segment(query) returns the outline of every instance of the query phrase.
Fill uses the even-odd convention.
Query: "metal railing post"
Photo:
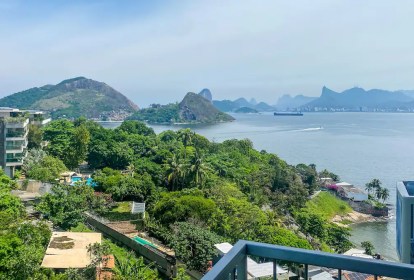
[[[237,266],[237,280],[247,280],[247,256],[246,253],[243,257],[243,258]]]
[[[308,264],[305,264],[304,279],[307,280],[308,280],[309,276],[308,278]]]
[[[338,280],[341,280],[342,278],[342,270],[340,269],[338,269]]]
[[[273,260],[273,280],[277,280],[277,260]]]

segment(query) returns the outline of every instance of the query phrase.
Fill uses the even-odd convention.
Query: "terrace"
[[[273,262],[273,274],[272,279],[278,279],[278,263],[292,262],[300,265],[300,269],[299,273],[305,279],[310,279],[309,268],[310,265],[324,267],[336,270],[336,279],[359,279],[379,279],[385,276],[400,279],[414,279],[414,266],[406,264],[389,262],[380,260],[362,258],[322,252],[261,243],[242,240],[240,240],[235,245],[227,254],[222,257],[202,279],[207,280],[238,279],[237,280],[253,278],[247,273],[248,261],[248,256],[253,258],[255,257]]]

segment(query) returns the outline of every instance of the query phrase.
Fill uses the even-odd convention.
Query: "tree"
[[[65,162],[68,167],[72,169],[78,167],[79,164],[83,162],[86,158],[88,150],[88,146],[90,139],[90,135],[88,130],[84,123],[74,128],[71,136],[70,143],[70,150],[66,152],[65,158]]]
[[[208,263],[215,255],[215,251],[214,244],[222,242],[222,238],[206,229],[187,222],[177,222],[171,227],[174,233],[170,246],[174,249],[176,256],[186,264],[189,269],[193,269],[204,273],[208,267]]]
[[[46,126],[44,128],[44,140],[49,142],[47,147],[47,151],[53,156],[57,157],[66,163],[68,152],[71,148],[71,136],[74,130],[74,126],[72,122],[65,119],[57,120],[51,122]]]
[[[28,164],[25,168],[27,168],[26,173],[27,177],[44,182],[55,182],[55,180],[59,178],[61,173],[68,169],[60,159],[50,156],[44,156],[38,163],[34,163]]]
[[[186,173],[186,167],[176,155],[174,155],[169,161],[166,165],[166,177],[168,185],[169,186],[171,191],[177,190],[182,188],[184,179],[185,179]]]
[[[150,127],[149,127],[144,123],[139,121],[131,120],[126,120],[116,129],[120,131],[126,132],[129,134],[137,134],[145,136],[155,136],[155,134],[154,130]]]
[[[380,197],[383,201],[384,204],[385,202],[388,198],[389,198],[390,194],[388,189],[386,188],[381,188],[380,193],[379,192]]]
[[[204,184],[204,180],[207,175],[209,171],[211,171],[210,167],[204,162],[203,157],[200,153],[196,151],[196,152],[190,163],[190,172],[196,186],[199,187],[203,188]]]
[[[372,181],[366,184],[366,188],[365,188],[369,194],[374,193],[379,200],[379,192],[381,188],[381,184],[382,184],[380,180],[378,179],[373,179]]]
[[[116,258],[116,265],[114,269],[115,273],[115,280],[146,279],[153,280],[158,279],[158,275],[157,270],[151,269],[151,265],[146,265],[142,257],[137,257],[130,252],[128,252],[125,258],[121,259]]]
[[[43,132],[38,126],[31,124],[29,124],[28,129],[29,129],[28,136],[28,149],[32,149],[34,148],[38,149],[41,148],[42,141],[43,137]]]
[[[374,253],[374,249],[375,249],[373,245],[370,241],[364,241],[362,242],[361,243],[361,247],[366,251],[364,252],[368,255],[373,255]]]
[[[92,205],[93,190],[91,187],[84,184],[77,184],[73,186],[57,185],[52,187],[52,192],[42,196],[40,203],[36,207],[41,213],[45,215],[56,225],[65,229],[73,227],[77,225],[85,219],[83,213],[90,208],[91,203]]]
[[[337,253],[341,254],[352,248],[352,243],[348,240],[351,235],[350,230],[349,228],[341,227],[332,223],[329,223],[327,230],[328,235],[326,243],[333,248],[334,248]]]
[[[40,149],[30,149],[28,152],[27,156],[24,158],[22,168],[23,172],[27,173],[29,170],[33,168],[33,166],[38,165],[39,165],[41,161],[47,154],[46,152]]]

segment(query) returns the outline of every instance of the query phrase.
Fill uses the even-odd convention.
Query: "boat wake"
[[[315,131],[322,130],[325,128],[321,127],[311,127],[313,128],[308,128],[296,130],[294,131]]]

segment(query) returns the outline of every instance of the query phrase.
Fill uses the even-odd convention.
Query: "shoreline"
[[[337,215],[332,218],[331,221],[332,222],[339,226],[346,227],[350,227],[350,225],[358,224],[363,223],[380,222],[384,222],[388,221],[391,217],[392,216],[382,217],[376,217],[369,214],[366,214],[358,212],[354,210],[353,211],[345,215]]]

